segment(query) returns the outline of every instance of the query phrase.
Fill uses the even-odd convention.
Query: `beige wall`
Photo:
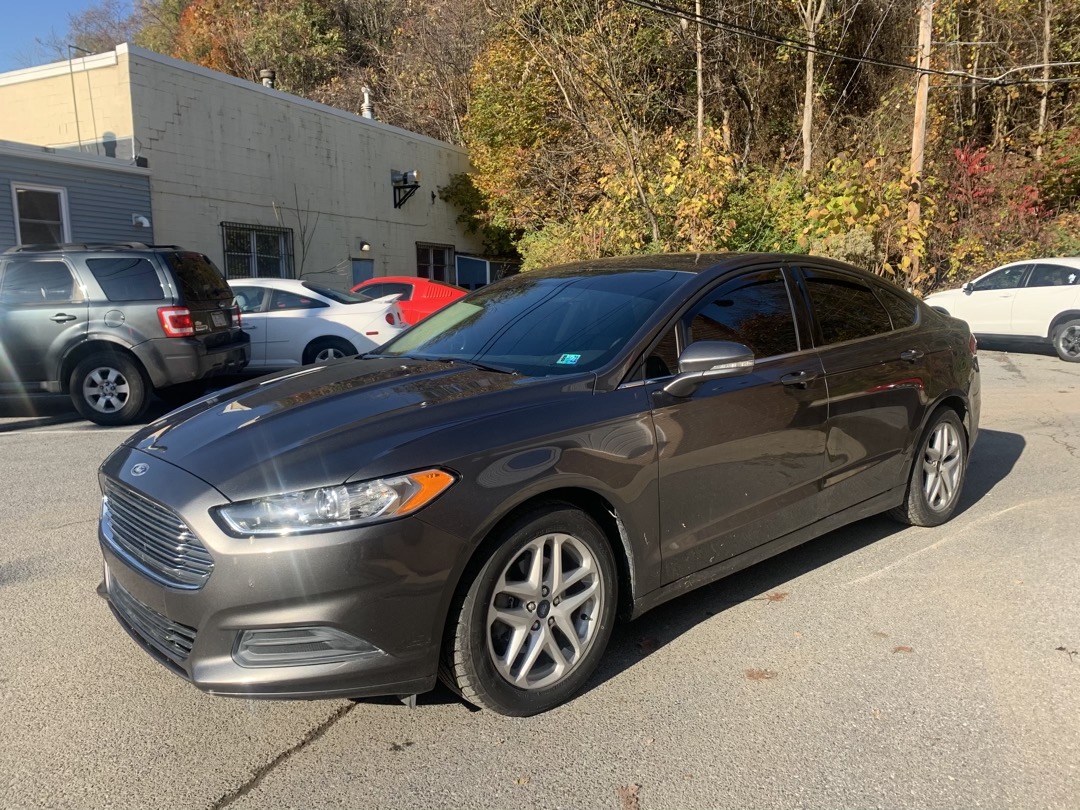
[[[96,155],[105,153],[97,144],[109,134],[120,143],[120,157],[130,157],[130,139],[133,133],[131,98],[128,88],[127,53],[109,53],[0,74],[0,108],[4,113],[0,118],[0,139],[43,146],[78,148],[81,140],[84,150]]]
[[[431,195],[455,174],[469,171],[468,156],[463,149],[242,80],[122,44],[114,52],[73,61],[71,73],[67,62],[0,75],[0,108],[9,112],[0,119],[0,139],[50,146],[76,146],[75,107],[83,144],[98,140],[107,132],[133,146],[134,154],[146,159],[150,168],[154,240],[203,251],[224,268],[221,222],[292,228],[295,270],[314,280],[344,288],[351,284],[351,258],[373,259],[376,275],[415,274],[417,242],[451,245],[459,252],[482,253],[482,243],[456,223],[457,209]],[[392,170],[421,172],[421,188],[401,209],[393,207]],[[302,246],[300,221],[305,223],[311,240],[306,252]],[[354,246],[363,239],[372,249],[361,254]]]
[[[292,228],[296,271],[339,288],[350,285],[352,257],[374,259],[376,275],[416,273],[416,242],[451,244],[460,252],[480,252],[482,245],[456,224],[457,210],[430,194],[456,173],[468,171],[468,156],[463,149],[188,64],[132,48],[128,52],[136,138],[151,167],[155,239],[201,250],[223,265],[221,221]],[[393,207],[392,170],[419,170],[422,187],[400,210]],[[300,221],[306,222],[312,239],[305,255],[301,244]],[[371,250],[361,254],[354,249],[360,239],[371,244]]]

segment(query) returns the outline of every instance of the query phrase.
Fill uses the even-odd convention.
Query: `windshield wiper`
[[[424,357],[415,359],[429,360],[435,362],[442,362],[452,364],[466,364],[482,370],[492,371],[505,374],[514,375],[520,374],[516,369],[510,367],[480,362],[469,359],[454,357]]]

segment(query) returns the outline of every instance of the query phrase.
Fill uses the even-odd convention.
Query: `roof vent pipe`
[[[362,117],[369,119],[373,119],[374,117],[373,113],[374,109],[371,99],[371,89],[364,85],[361,89],[363,96],[363,100],[361,108]]]
[[[276,71],[273,69],[262,69],[259,73],[260,80],[263,86],[274,89],[276,81]]]

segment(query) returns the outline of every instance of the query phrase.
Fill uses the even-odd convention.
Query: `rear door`
[[[87,332],[88,310],[85,290],[70,265],[58,258],[38,259],[20,257],[11,259],[0,267],[0,381],[33,383],[57,381],[62,358],[69,349],[83,340]]]
[[[829,418],[823,483],[828,512],[837,512],[880,494],[906,481],[908,454],[926,408],[932,358],[923,332],[916,327],[917,307],[898,292],[887,298],[888,291],[856,275],[803,262],[800,276],[814,316],[814,333],[827,383]]]
[[[1049,326],[1057,315],[1074,306],[1080,289],[1080,268],[1044,262],[1032,264],[1024,287],[1018,290],[1012,312],[1012,324],[1010,333],[1019,336],[1049,337]]]
[[[250,339],[251,357],[247,368],[263,367],[266,363],[266,302],[269,292],[268,288],[233,282],[231,287],[241,314],[241,322],[243,330],[248,333]]]
[[[817,354],[798,331],[786,275],[780,267],[750,270],[720,284],[700,299],[651,352],[645,363],[659,455],[660,527],[664,582],[671,582],[709,567],[815,521],[821,516],[819,491],[824,459],[827,402],[823,374]],[[707,382],[689,397],[676,399],[662,390],[668,376],[677,372],[677,355],[696,340],[724,340],[740,342],[754,350],[756,364],[750,375]]]

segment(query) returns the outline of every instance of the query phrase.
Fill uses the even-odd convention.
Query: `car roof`
[[[1045,258],[1035,258],[1020,260],[1008,263],[995,268],[994,270],[1023,265],[1041,263],[1056,264],[1076,268],[1080,268],[1080,257],[1049,257]],[[994,272],[992,270],[987,272]]]
[[[267,287],[300,292],[301,291],[309,294],[317,291],[305,286],[305,282],[295,279],[263,278],[239,278],[227,280],[230,285],[239,284],[252,286]]]

